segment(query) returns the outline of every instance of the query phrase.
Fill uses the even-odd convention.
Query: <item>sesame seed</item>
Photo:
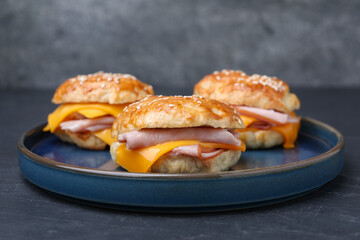
[[[172,104],[167,105],[170,107],[174,107],[176,105]]]
[[[104,88],[105,87],[105,83],[104,82],[101,86],[101,88]]]
[[[87,79],[87,77],[83,75],[79,75],[81,76],[78,76],[78,79],[81,81],[86,81]]]
[[[265,87],[269,87],[275,90],[276,91],[285,91],[286,87],[281,85],[283,85],[283,82],[281,81],[276,81],[278,80],[274,77],[270,77],[266,75],[262,75],[254,74],[245,80],[247,81],[245,82],[250,82],[253,84],[259,84],[264,86]]]
[[[136,80],[136,77],[132,75],[128,74],[122,74],[122,77],[125,78],[130,78]]]

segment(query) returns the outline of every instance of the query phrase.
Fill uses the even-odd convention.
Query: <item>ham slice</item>
[[[190,145],[186,146],[181,146],[173,149],[170,154],[173,155],[187,155],[196,157],[200,157],[198,156],[201,155],[201,149],[200,145]]]
[[[226,150],[222,149],[218,149],[218,150],[211,152],[201,153],[201,157],[200,159],[204,160],[208,160],[218,156],[224,152]]]
[[[198,140],[204,142],[210,142],[227,144],[239,146],[241,145],[241,141],[236,137],[238,133],[232,132],[225,129],[215,128],[181,128],[177,129],[143,129],[138,131],[134,131],[121,134],[118,135],[118,142],[126,142],[126,145],[129,150],[151,146],[170,141],[187,140]]]
[[[271,110],[264,109],[251,107],[241,106],[234,106],[234,107],[240,114],[256,118],[263,121],[270,123],[274,125],[282,125],[288,123],[298,123],[300,120],[300,118],[292,116],[291,115],[278,112]]]
[[[215,157],[219,155],[225,151],[224,149],[213,149],[210,151],[207,150],[203,148],[199,145],[191,145],[187,146],[181,146],[173,149],[170,153],[170,155],[186,155],[196,157],[202,160],[207,160]]]
[[[87,131],[95,132],[105,129],[109,129],[109,128],[111,129],[112,128],[112,124],[100,124],[98,125],[90,126],[85,129]]]
[[[111,128],[114,120],[115,120],[115,118],[111,116],[105,116],[107,117],[103,117],[91,119],[86,119],[76,120],[66,121],[61,123],[60,126],[62,130],[68,130],[72,132],[82,132],[89,131],[94,132],[109,128]]]
[[[257,121],[253,123],[248,126],[250,128],[254,128],[262,130],[266,130],[271,128],[272,124],[271,124],[267,122],[259,121]]]

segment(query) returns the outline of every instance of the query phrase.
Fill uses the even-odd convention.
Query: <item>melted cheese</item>
[[[245,127],[247,127],[253,123],[258,121],[260,120],[255,119],[257,118],[246,116],[240,115],[240,116],[242,120],[245,125]]]
[[[106,111],[98,109],[80,109],[82,110],[78,110],[77,112],[84,116],[88,118],[95,118],[103,116],[108,115],[108,113]]]
[[[295,145],[294,144],[297,138],[300,127],[300,122],[296,123],[289,123],[282,126],[278,126],[272,127],[269,129],[277,131],[281,134],[283,135],[284,139],[283,147],[286,149],[290,149],[295,147]]]
[[[300,127],[300,122],[296,123],[288,123],[284,125],[274,126],[271,127],[267,130],[273,130],[278,132],[283,136],[284,140],[283,146],[285,149],[289,149],[294,148],[294,144],[297,138]],[[255,118],[246,116],[241,116],[242,119],[245,125],[245,128],[240,130],[235,130],[239,132],[246,131],[259,131],[259,129],[253,128],[248,128],[248,126],[257,121],[259,121]],[[291,113],[292,116],[295,116],[295,113]]]
[[[183,141],[172,141],[159,144],[154,146],[137,149],[133,150],[128,150],[125,143],[121,144],[116,151],[116,162],[124,168],[131,172],[137,172],[144,173],[149,172],[151,167],[160,157],[169,152],[176,147],[201,144],[201,146],[211,148],[220,148],[232,150],[236,150],[245,151],[245,144],[242,143],[241,146],[237,146],[233,145],[216,143],[205,143],[195,140],[187,140]]]
[[[112,143],[117,141],[117,139],[116,138],[112,138],[111,133],[111,129],[104,129],[94,133],[94,135],[109,145],[113,144]]]
[[[78,112],[88,118],[95,118],[101,116],[107,115],[111,115],[115,117],[120,113],[121,113],[126,104],[121,104],[117,105],[113,104],[106,104],[88,103],[84,104],[78,103],[71,104],[63,104],[58,107],[55,111],[48,115],[48,125],[42,130],[54,132],[61,122],[69,115],[75,112]]]

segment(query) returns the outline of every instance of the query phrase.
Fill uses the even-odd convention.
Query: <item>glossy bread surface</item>
[[[290,89],[287,83],[275,77],[270,77],[263,75],[254,74],[250,76],[241,71],[227,70],[223,70],[219,72],[217,71],[206,76],[194,86],[194,94],[208,98],[226,102],[232,105],[242,105],[267,109],[274,109],[282,112],[289,113],[299,108],[300,106],[300,102],[296,95],[290,92]]]
[[[118,104],[129,103],[140,100],[148,95],[152,95],[154,94],[152,86],[146,84],[140,81],[135,77],[129,74],[111,73],[97,72],[97,73],[85,75],[79,75],[69,79],[60,85],[57,89],[53,97],[52,102],[56,104],[71,103],[90,103],[94,102],[99,103],[103,103]]]
[[[204,98],[200,96],[149,96],[135,103],[131,104],[125,108],[115,121],[113,127],[113,135],[114,137],[121,133],[148,128],[181,128],[207,126],[217,128],[239,129],[245,127],[237,112],[230,105],[218,101]]]

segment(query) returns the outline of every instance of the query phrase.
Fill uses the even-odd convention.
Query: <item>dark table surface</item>
[[[292,239],[360,239],[360,145],[360,112],[358,106],[360,102],[360,89],[295,89],[294,91],[303,102],[299,115],[311,117],[330,124],[342,132],[345,138],[345,165],[340,175],[330,182],[316,191],[301,198],[274,205],[245,210],[214,213],[188,214],[170,214],[138,213],[98,208],[79,204],[60,198],[30,183],[22,176],[17,163],[17,139],[24,131],[45,121],[48,113],[56,107],[50,103],[52,91],[14,91],[0,90],[0,126],[1,131],[0,146],[0,239],[67,239],[72,238],[88,240],[93,239],[232,239],[236,238],[257,239],[261,238]],[[173,92],[166,89],[157,93],[170,94]],[[185,89],[185,93],[190,93],[190,89]]]

